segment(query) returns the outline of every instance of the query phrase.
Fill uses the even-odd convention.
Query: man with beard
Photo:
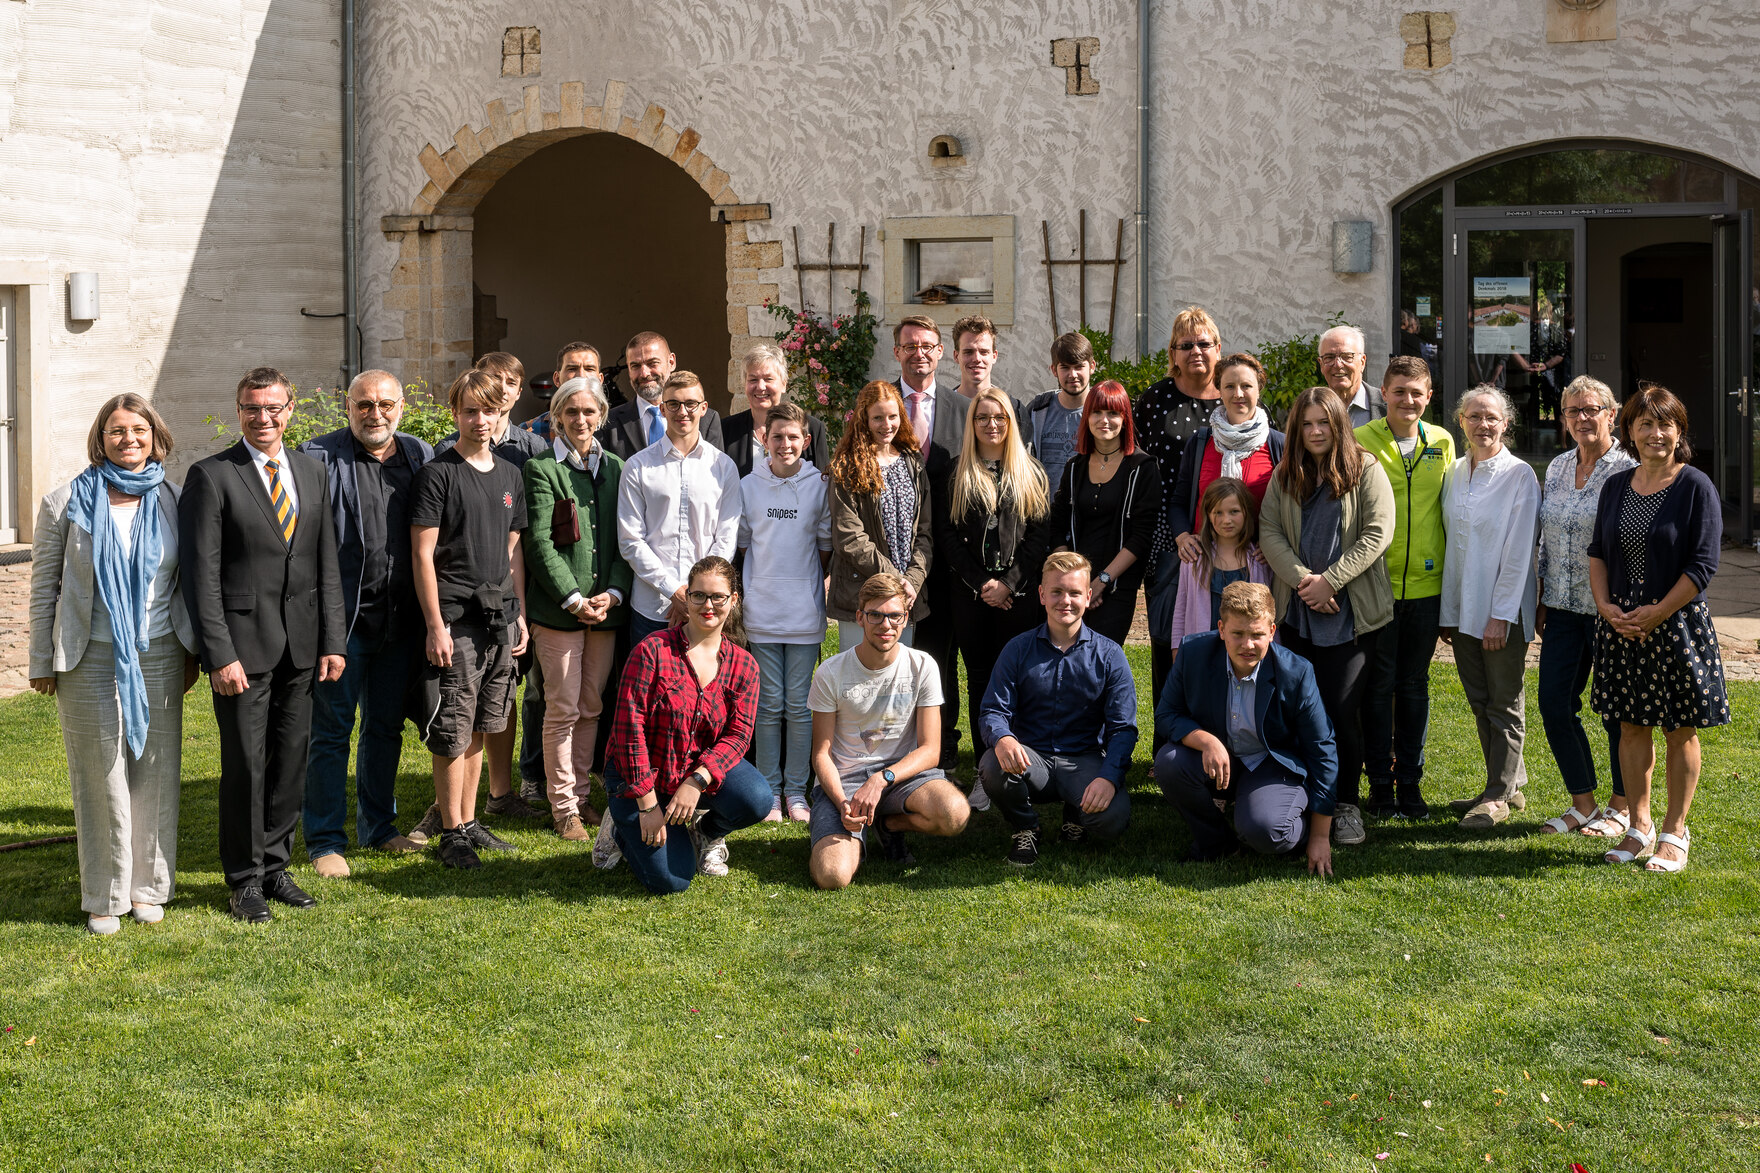
[[[665,434],[666,420],[660,406],[661,394],[667,379],[677,368],[677,359],[666,339],[657,332],[645,331],[633,336],[624,346],[627,372],[635,397],[611,410],[597,435],[602,446],[626,461],[638,452],[656,442]],[[723,449],[721,417],[712,407],[706,407],[698,423],[698,437],[716,449]]]

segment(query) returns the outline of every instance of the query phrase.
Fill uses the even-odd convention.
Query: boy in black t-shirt
[[[483,372],[470,371],[453,382],[448,396],[459,435],[457,444],[417,471],[410,508],[414,579],[427,630],[427,662],[438,670],[438,708],[424,719],[423,735],[433,755],[436,801],[441,821],[440,858],[448,867],[480,867],[477,849],[512,849],[476,821],[475,806],[486,735],[508,726],[516,684],[513,661],[528,642],[523,616],[524,568],[518,545],[526,520],[523,480],[517,468],[495,455],[490,446],[502,412],[503,391],[497,381]]]

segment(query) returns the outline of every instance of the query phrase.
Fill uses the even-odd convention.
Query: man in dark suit
[[[283,448],[282,437],[292,412],[292,386],[280,372],[263,366],[248,373],[237,387],[236,403],[243,440],[190,469],[179,505],[182,583],[203,666],[209,673],[221,743],[219,802],[220,855],[234,917],[255,924],[270,920],[267,898],[302,909],[315,903],[286,872],[303,800],[311,728],[313,681],[337,681],[344,671],[347,633],[327,475],[318,460]]]
[[[600,445],[625,461],[664,435],[666,421],[659,407],[662,390],[667,379],[677,369],[677,360],[666,339],[656,332],[646,331],[634,335],[625,345],[627,372],[636,397],[612,409],[597,434]],[[717,449],[724,449],[721,416],[712,408],[706,408],[699,423],[699,437]]]
[[[1274,603],[1266,585],[1241,582],[1223,590],[1218,631],[1195,634],[1185,638],[1155,711],[1156,734],[1166,743],[1153,762],[1156,781],[1183,813],[1194,837],[1191,859],[1218,859],[1243,845],[1260,854],[1285,854],[1305,848],[1308,870],[1331,875],[1331,829],[1337,768],[1334,731],[1321,702],[1310,663],[1274,642]],[[1232,824],[1225,808],[1233,802]]]
[[[349,746],[358,709],[361,727],[356,758],[357,839],[359,846],[394,852],[418,850],[420,845],[397,832],[395,788],[401,751],[404,705],[411,672],[419,664],[424,630],[414,593],[408,505],[415,472],[434,456],[428,442],[397,430],[405,402],[400,380],[382,369],[357,375],[346,394],[347,426],[302,444],[299,451],[317,459],[327,470],[347,635],[345,670],[340,679],[317,685],[303,816],[305,843],[316,873],[330,878],[351,873],[345,858]]]
[[[904,397],[906,413],[921,445],[930,486],[931,507],[939,525],[950,510],[950,481],[961,450],[969,401],[955,389],[938,387],[935,374],[944,351],[938,326],[930,317],[912,316],[901,319],[894,327],[894,355],[901,365],[900,389]],[[951,771],[957,763],[959,742],[958,721],[959,711],[958,652],[951,605],[952,575],[942,560],[933,560],[924,587],[930,614],[916,626],[913,647],[934,657],[940,669],[943,687],[941,770]],[[987,809],[990,803],[975,793],[974,809]]]

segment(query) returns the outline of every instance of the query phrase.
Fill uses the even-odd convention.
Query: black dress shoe
[[[232,917],[250,924],[268,923],[271,919],[271,913],[266,901],[263,888],[259,885],[247,884],[233,890],[229,902],[229,911]]]
[[[307,909],[315,906],[316,900],[298,886],[286,872],[276,872],[266,880],[264,891],[267,898],[301,909]]]

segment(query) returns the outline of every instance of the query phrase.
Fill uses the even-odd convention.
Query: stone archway
[[[382,357],[407,383],[420,379],[437,390],[445,387],[473,361],[472,216],[480,200],[507,171],[543,148],[569,138],[598,133],[616,133],[646,146],[679,167],[711,197],[711,215],[724,224],[726,237],[727,315],[731,357],[727,387],[737,409],[743,405],[735,367],[747,347],[771,333],[762,303],[778,297],[783,258],[781,241],[750,241],[747,224],[770,219],[768,204],[742,204],[729,175],[702,150],[699,131],[667,123],[667,110],[649,102],[638,118],[623,112],[638,108],[623,81],[609,81],[600,105],[586,105],[584,82],[564,82],[559,88],[557,109],[543,109],[543,86],[524,87],[523,104],[510,111],[502,98],[485,102],[483,127],[459,126],[444,151],[425,143],[416,160],[429,179],[404,214],[383,216],[380,229],[400,248],[382,304],[390,320],[402,319],[403,335],[381,342]]]

